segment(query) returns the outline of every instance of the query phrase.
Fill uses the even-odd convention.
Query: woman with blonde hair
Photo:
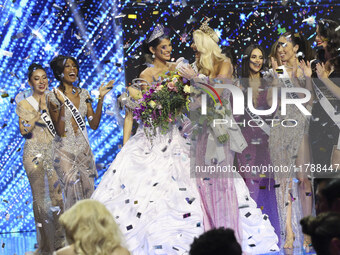
[[[233,68],[230,59],[223,54],[221,49],[217,43],[219,39],[216,33],[212,33],[209,35],[201,30],[197,30],[193,33],[194,43],[191,47],[195,51],[196,63],[197,68],[200,72],[200,73],[210,77],[215,77],[219,76],[229,78],[231,78]]]
[[[277,244],[278,238],[267,216],[262,214],[261,210],[257,208],[256,202],[251,197],[248,188],[240,175],[235,171],[225,171],[217,173],[197,172],[197,166],[195,174],[203,206],[204,214],[204,227],[206,231],[215,228],[223,227],[228,228],[232,228],[235,232],[236,237],[241,244],[243,252],[254,254],[264,253],[279,249]],[[222,84],[231,83],[233,67],[229,58],[222,54],[222,51],[218,44],[219,38],[213,29],[208,26],[209,18],[193,34],[193,38],[194,42],[191,46],[195,53],[196,62],[193,69],[188,65],[182,65],[179,70],[182,76],[195,82],[197,77],[200,79],[199,83],[205,83],[209,86],[215,86],[211,83],[217,83],[216,78],[221,80]],[[232,168],[236,151],[240,152],[245,148],[246,142],[239,128],[235,125],[229,128],[229,124],[222,128],[229,133],[220,135],[213,127],[207,118],[202,122],[201,116],[199,121],[201,122],[196,124],[201,127],[196,139],[192,141],[195,146],[195,160],[195,165],[206,169],[213,168]],[[209,107],[209,113],[211,110],[215,116],[223,111],[223,118],[229,117],[235,123],[232,115],[226,113],[231,112],[231,106],[229,102],[231,97],[231,93],[228,89],[220,88],[215,88],[216,91],[223,104],[216,104],[212,107]]]
[[[118,226],[115,222],[113,217],[103,204],[95,200],[85,199],[86,200],[79,201],[67,211],[60,216],[60,224],[64,227],[66,234],[66,238],[69,245],[55,253],[57,255],[67,255],[71,254],[84,255],[128,255],[130,254],[128,250],[121,246],[122,240],[121,233]]]

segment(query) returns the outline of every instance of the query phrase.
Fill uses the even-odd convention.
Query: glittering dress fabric
[[[281,235],[280,237],[281,245],[285,244],[286,236],[287,205],[290,200],[292,203],[292,229],[295,236],[294,247],[300,247],[303,242],[303,236],[300,224],[299,223],[303,217],[303,213],[301,204],[301,200],[299,196],[297,175],[294,171],[294,166],[296,162],[297,154],[303,138],[305,134],[308,134],[309,120],[295,105],[289,104],[288,103],[286,115],[282,115],[280,106],[275,113],[274,119],[281,120],[279,121],[274,121],[279,124],[271,126],[269,141],[269,148],[271,161],[273,166],[281,167],[285,167],[287,171],[280,170],[282,171],[275,172],[276,196],[280,222]],[[286,119],[292,119],[296,121],[297,125],[293,127],[286,127],[278,123]],[[293,126],[296,122],[287,122],[285,125]],[[299,79],[299,82],[304,82],[304,80]]]
[[[105,174],[99,185],[91,197],[101,202],[110,210],[124,235],[129,250],[134,254],[187,254],[190,249],[190,245],[195,237],[199,236],[203,231],[203,215],[199,193],[194,179],[190,177],[190,170],[189,145],[188,140],[184,139],[176,126],[172,126],[170,131],[165,134],[158,134],[152,140],[152,147],[142,128],[138,129],[136,134],[125,144]]]
[[[221,173],[203,177],[203,176],[196,178],[204,208],[204,220],[205,230],[221,227],[231,228],[235,231],[235,235],[242,247],[243,252],[254,254],[264,253],[272,251],[278,251],[279,249],[277,245],[278,239],[267,215],[262,214],[261,210],[257,207],[256,203],[252,198],[246,185],[242,177],[236,172],[234,173]],[[228,142],[221,146],[212,133],[211,129],[203,125],[201,134],[198,136],[195,154],[196,162],[195,164],[201,166],[211,166],[213,159],[216,159],[217,166],[233,166],[234,160],[234,152],[230,150],[230,145]],[[225,90],[222,96],[225,99],[229,100],[230,96],[230,92]]]
[[[254,172],[240,172],[249,190],[250,195],[255,201],[258,207],[261,207],[263,213],[268,215],[271,223],[275,230],[276,235],[280,237],[280,228],[275,190],[275,182],[273,174],[264,173],[264,175],[256,171]],[[241,126],[242,133],[247,142],[248,146],[242,153],[236,153],[238,168],[246,166],[259,166],[257,167],[268,166],[271,164],[270,158],[268,141],[269,137],[260,127],[251,127],[247,122],[252,119],[246,112],[245,115],[235,116],[235,120],[242,123],[245,119],[246,126]],[[270,108],[267,103],[267,96],[268,88],[263,83],[259,89],[259,94],[257,98],[256,110],[266,110]],[[272,116],[260,116],[263,120],[272,118]]]
[[[73,115],[65,105],[65,127],[66,133],[65,137],[56,136],[52,144],[53,165],[58,177],[63,190],[63,193],[65,210],[69,208],[80,200],[90,198],[94,190],[94,178],[97,177],[97,172],[93,155],[90,147],[79,128],[75,134],[72,124]],[[85,101],[89,96],[88,90],[81,89],[80,95],[80,104],[78,109],[84,120],[87,112],[87,106]],[[60,105],[54,94],[55,93],[49,93],[49,100],[58,106]]]
[[[309,136],[312,150],[313,160],[313,164],[321,164],[322,167],[326,166],[329,167],[330,165],[333,146],[337,144],[340,130],[334,122],[325,111],[318,100],[313,106],[312,115],[310,125]],[[336,110],[339,112],[340,108],[340,100],[335,97],[326,87],[322,82],[317,79],[313,79],[316,83],[316,84]],[[340,87],[340,73],[333,72],[329,77],[336,84]]]
[[[33,197],[33,210],[37,232],[38,246],[37,254],[51,254],[55,250],[62,247],[64,242],[64,234],[62,229],[58,222],[58,219],[63,207],[62,196],[60,188],[57,184],[58,178],[53,169],[51,155],[51,146],[53,138],[45,124],[42,120],[39,120],[30,134],[25,136],[25,143],[23,153],[23,164],[30,183]],[[23,120],[30,121],[36,116],[36,112],[25,99],[18,103],[16,110],[17,115]]]

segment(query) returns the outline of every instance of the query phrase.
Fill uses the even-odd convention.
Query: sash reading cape
[[[42,120],[46,125],[49,131],[52,135],[54,138],[56,134],[56,132],[53,123],[50,117],[47,113],[48,112],[44,112],[41,114],[41,118]],[[39,110],[39,104],[35,98],[32,96],[30,96],[26,98],[26,99],[31,106],[38,112]]]
[[[339,136],[337,144],[337,149],[340,150],[340,115],[335,113],[337,112],[336,111],[332,104],[331,104],[327,98],[323,93],[317,86],[313,80],[313,84],[315,92],[315,93],[320,103],[320,104],[324,110],[332,120],[337,126],[339,129]]]
[[[65,101],[64,103],[65,105],[70,111],[71,112],[74,119],[82,133],[89,146],[89,142],[87,133],[86,124],[79,111],[74,105],[68,98],[68,97],[63,94],[60,90],[58,90],[61,94],[63,97]]]

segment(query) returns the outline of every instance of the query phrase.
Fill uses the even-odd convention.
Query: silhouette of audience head
[[[318,255],[335,255],[340,254],[340,214],[335,212],[328,212],[326,213],[322,213],[316,217],[310,216],[303,218],[300,223],[302,227],[303,233],[310,235],[312,240],[312,244],[315,250]]]
[[[340,213],[340,179],[336,178],[338,179],[319,179],[318,182],[316,193],[316,213],[317,215],[321,213],[331,211]]]
[[[217,229],[213,229],[204,233],[199,237],[194,239],[193,243],[191,244],[190,255],[208,255],[212,254],[217,255],[242,255],[242,250],[240,245],[237,241],[233,230],[231,229],[221,227]]]

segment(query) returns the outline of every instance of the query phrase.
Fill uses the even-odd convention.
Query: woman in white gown
[[[136,134],[129,139],[125,139],[125,144],[103,177],[98,187],[93,194],[92,198],[102,202],[113,215],[121,230],[125,236],[127,247],[133,254],[187,254],[193,239],[203,233],[203,215],[200,198],[195,181],[190,177],[189,142],[181,136],[178,127],[174,124],[166,134],[158,134],[153,139],[153,147],[145,134],[143,128],[139,128]],[[164,33],[164,28],[158,24],[147,42],[149,49],[154,56],[153,66],[146,69],[140,76],[148,81],[153,81],[164,71],[171,69],[171,65],[167,62],[170,58],[171,46],[169,38]],[[133,109],[135,105],[134,100],[141,96],[141,92],[135,89],[129,89],[131,98],[127,98],[126,107]],[[128,133],[124,131],[124,136]]]

